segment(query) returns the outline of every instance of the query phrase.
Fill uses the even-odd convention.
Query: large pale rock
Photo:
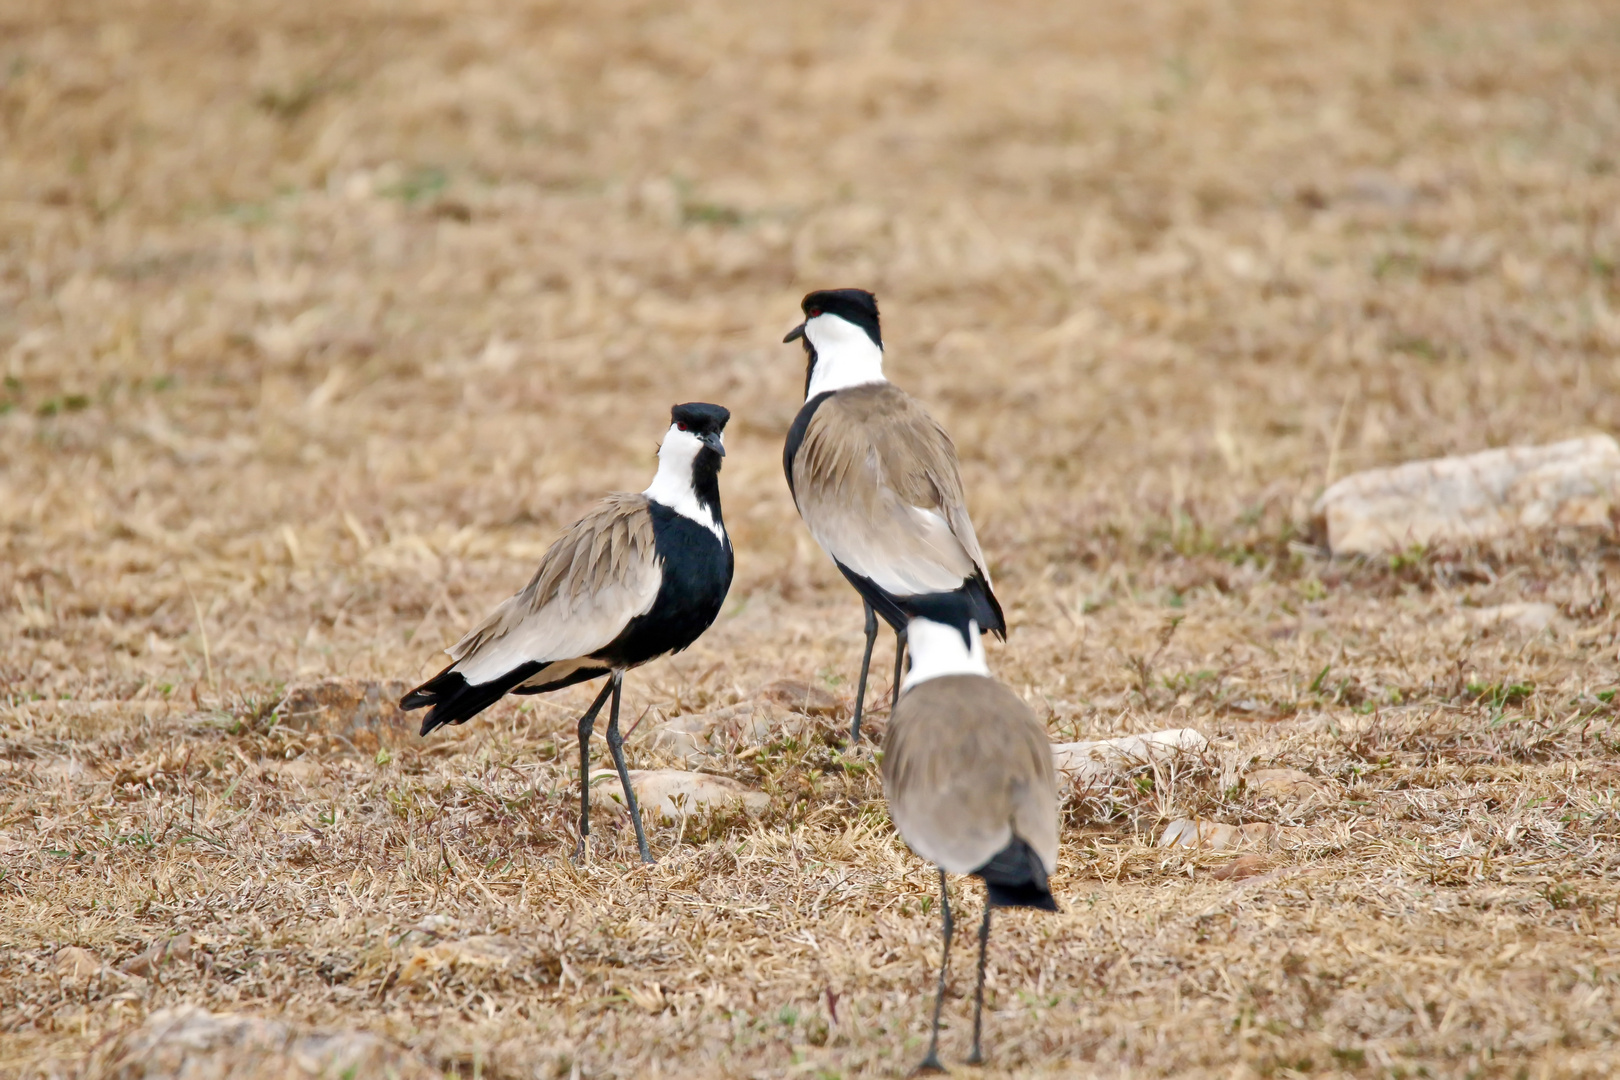
[[[1439,542],[1477,542],[1552,526],[1605,526],[1620,489],[1620,445],[1609,435],[1597,435],[1539,447],[1502,448],[1464,456],[1421,461],[1350,475],[1329,486],[1312,510],[1334,555],[1391,553]]]
[[[1180,754],[1201,752],[1207,748],[1208,740],[1195,729],[1182,728],[1117,738],[1052,745],[1054,764],[1062,781],[1081,787],[1107,782],[1120,773],[1144,764],[1166,761]]]
[[[240,1014],[213,1014],[187,1003],[155,1012],[141,1025],[119,1036],[110,1046],[96,1053],[86,1074],[99,1080],[299,1080],[303,1078],[392,1077],[398,1080],[427,1080],[441,1075],[412,1053],[378,1036],[358,1031],[318,1032],[295,1029],[281,1022]]]
[[[632,787],[645,820],[671,823],[727,809],[741,809],[752,816],[763,812],[769,804],[769,796],[730,778],[702,773],[665,769],[661,770],[628,770]],[[598,777],[617,777],[610,769],[593,774],[593,793],[605,794],[619,806],[623,805],[622,790],[617,782],[594,785]]]

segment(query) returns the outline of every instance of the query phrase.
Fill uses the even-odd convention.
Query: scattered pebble
[[[54,960],[54,968],[59,977],[68,982],[81,982],[96,976],[102,970],[102,963],[96,954],[84,948],[73,946],[69,946],[58,950]]]
[[[703,773],[671,769],[656,770],[629,770],[631,782],[645,820],[675,823],[698,814],[704,814],[731,807],[740,807],[751,816],[758,815],[769,805],[769,796],[730,778]],[[623,806],[623,795],[612,770],[602,770],[592,774],[594,795],[607,795],[619,808]],[[614,777],[611,783],[594,783],[600,777]]]
[[[1146,763],[1161,762],[1183,753],[1200,753],[1208,747],[1208,739],[1195,729],[1181,728],[1102,740],[1085,741],[1052,745],[1054,763],[1061,778],[1076,786],[1087,786],[1108,780],[1119,773]]]
[[[819,717],[833,717],[841,711],[841,702],[827,689],[796,680],[778,680],[762,688],[757,695],[759,699],[805,715]]]

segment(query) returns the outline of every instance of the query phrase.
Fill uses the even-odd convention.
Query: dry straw
[[[784,676],[843,694],[860,646],[860,608],[799,526],[779,473],[779,445],[802,388],[801,356],[778,343],[807,288],[861,283],[881,296],[890,368],[951,430],[1012,633],[990,660],[1062,741],[1191,726],[1216,740],[1206,756],[1134,771],[1070,799],[1057,889],[1064,917],[1002,919],[990,958],[990,1076],[1586,1076],[1613,1069],[1616,1034],[1616,548],[1610,535],[1550,536],[1379,562],[1326,563],[1301,522],[1324,477],[1422,456],[1620,428],[1620,24],[1606,3],[1048,3],[588,5],[314,2],[22,3],[0,13],[0,634],[0,1073],[140,1075],[136,1025],[182,1001],[306,1029],[372,1031],[442,1074],[518,1077],[896,1076],[920,1055],[938,934],[931,873],[893,838],[870,762],[837,749],[848,712],[705,766],[770,793],[763,818],[695,816],[652,830],[658,866],[637,868],[625,829],[604,826],[592,865],[573,866],[571,731],[585,691],[511,705],[421,742],[369,721],[303,722],[273,711],[292,682],[417,680],[478,613],[523,583],[549,540],[604,489],[643,487],[671,402],[717,400],[733,409],[723,486],[739,578],[714,632],[630,684],[631,764],[659,767],[655,724],[746,700]],[[1243,852],[1153,846],[1175,819],[1278,826],[1283,845]],[[1302,769],[1326,795],[1292,801],[1243,782],[1255,768]],[[1470,610],[1526,600],[1558,609],[1541,632],[1473,617]],[[945,1057],[966,1052],[964,982],[946,1005]]]

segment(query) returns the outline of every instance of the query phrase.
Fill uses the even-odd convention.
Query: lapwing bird
[[[804,319],[783,341],[801,340],[808,355],[805,400],[788,433],[782,460],[790,489],[809,531],[864,600],[866,637],[851,734],[857,744],[879,614],[896,633],[895,697],[897,701],[906,644],[906,623],[921,603],[933,610],[951,611],[1004,639],[1006,626],[966,504],[956,451],[950,438],[917,401],[885,379],[878,310],[874,294],[857,288],[810,292],[801,303]]]
[[[992,910],[1002,906],[1058,911],[1047,877],[1056,867],[1058,848],[1057,792],[1053,757],[1045,730],[1022,700],[989,676],[977,627],[970,622],[943,622],[919,616],[908,627],[911,666],[885,732],[881,767],[884,791],[895,828],[915,853],[939,867],[944,945],[928,1052],[918,1071],[944,1071],[936,1053],[953,926],[946,884],[946,873],[971,874],[985,881],[987,896],[980,932],[971,1065],[982,1063],[981,1024],[987,948]]]
[[[447,651],[453,663],[401,699],[403,710],[431,707],[420,728],[423,736],[442,725],[463,723],[509,693],[537,695],[607,675],[607,682],[578,723],[581,779],[580,852],[583,857],[589,837],[589,740],[596,717],[611,694],[612,702],[606,739],[622,785],[643,862],[652,862],[625,762],[619,725],[622,684],[626,671],[690,646],[716,619],[732,580],[735,556],[722,520],[718,481],[728,410],[717,405],[691,402],[672,408],[672,422],[658,450],[659,466],[651,485],[641,494],[612,493],[550,546],[531,582]]]

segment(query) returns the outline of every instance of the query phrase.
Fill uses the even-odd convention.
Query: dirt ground
[[[855,1077],[903,1075],[922,1054],[939,941],[933,875],[891,833],[874,769],[840,744],[860,650],[860,605],[799,524],[778,467],[781,441],[802,394],[803,355],[780,341],[808,288],[863,284],[883,303],[889,371],[951,430],[1012,633],[989,657],[1063,740],[1189,726],[1213,739],[1209,753],[1072,795],[1055,886],[1063,915],[1006,914],[993,936],[987,1044],[990,1076],[1596,1076],[1620,1069],[1616,535],[1570,534],[1351,562],[1328,560],[1309,527],[1311,500],[1336,475],[1405,459],[1620,429],[1620,8],[1605,2],[1107,2],[889,3],[6,0],[0,16],[0,1038],[0,1074],[140,1076],[119,1039],[155,1010],[182,1002],[324,1030],[365,1029],[458,1077]],[[474,618],[522,584],[551,539],[604,491],[645,487],[670,404],[695,398],[733,409],[722,488],[738,573],[722,619],[696,646],[627,680],[632,765],[670,765],[646,736],[661,720],[747,701],[783,677],[841,694],[845,713],[709,767],[771,794],[766,812],[653,827],[654,868],[637,865],[628,828],[603,825],[590,863],[571,864],[578,787],[570,734],[589,689],[503,706],[426,740],[281,721],[284,689],[322,679],[415,682]],[[1182,817],[1299,827],[1247,855],[1154,846],[1168,821]],[[973,942],[959,935],[942,1053],[954,1066],[968,1050]],[[517,943],[511,964],[433,963],[431,949],[481,934]],[[1314,780],[1304,801],[1243,781],[1252,768],[1298,768]],[[1545,629],[1491,624],[1478,608],[1554,604]],[[165,962],[129,963],[183,930],[193,946]],[[978,919],[979,889],[953,885],[963,927]]]

